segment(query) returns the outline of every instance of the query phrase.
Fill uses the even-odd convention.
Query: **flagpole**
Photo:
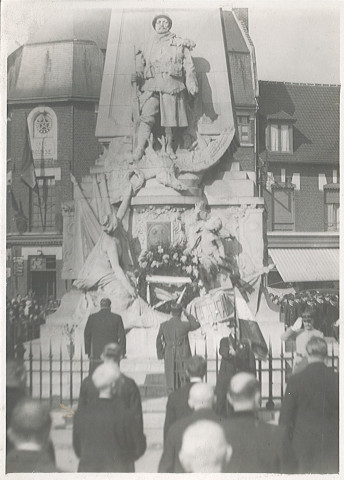
[[[28,141],[29,152],[28,152],[31,158],[29,158],[29,164],[30,162],[29,168],[32,163],[32,177],[29,181],[29,182],[25,179],[23,178],[23,174],[21,175],[22,179],[29,187],[31,191],[35,189],[35,186],[37,186],[38,203],[39,207],[40,216],[42,227],[43,233],[45,230],[45,226],[44,226],[42,210],[41,201],[39,190],[39,187],[36,176],[35,171],[33,156],[32,149],[30,134],[28,124],[28,120],[27,115],[25,112],[26,126],[26,134],[27,140],[25,141]],[[26,169],[28,167],[27,163],[26,165]]]

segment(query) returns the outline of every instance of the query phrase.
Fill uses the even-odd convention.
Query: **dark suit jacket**
[[[36,451],[32,451],[18,450],[13,448],[7,456],[6,459],[6,473],[50,473],[59,472],[54,462],[46,451],[44,450],[40,452]]]
[[[220,341],[219,352],[222,358],[216,384],[215,393],[216,391],[216,403],[215,410],[218,415],[226,417],[231,415],[233,412],[232,408],[227,401],[227,393],[228,387],[233,376],[238,372],[245,371],[256,374],[255,359],[253,352],[248,343],[236,342],[232,335],[231,335],[227,337],[223,337]],[[230,354],[229,352],[230,342],[235,352],[234,354]]]
[[[119,380],[116,382],[116,386],[114,396],[121,398],[126,408],[131,412],[137,423],[141,431],[143,431],[143,420],[141,396],[139,389],[134,380],[121,373]],[[95,387],[90,376],[89,376],[84,379],[81,385],[79,397],[78,408],[84,407],[95,403],[99,396],[99,392]]]
[[[193,411],[188,404],[189,394],[191,387],[196,383],[192,382],[187,382],[184,386],[177,390],[176,390],[169,395],[166,406],[166,412],[164,426],[164,441],[166,440],[168,431],[173,423],[182,418],[186,416],[191,415]]]
[[[310,363],[303,371],[290,377],[282,404],[279,423],[285,425],[289,431],[293,448],[299,464],[299,473],[338,473],[339,451],[338,447],[339,437],[339,381],[338,374],[329,369],[322,362]]]
[[[280,427],[263,422],[258,420],[254,412],[250,411],[244,411],[246,412],[234,413],[230,419],[224,420],[222,425],[225,431],[228,443],[232,445],[233,451],[232,457],[226,469],[226,472],[237,473],[296,473],[295,462],[285,430]]]
[[[180,463],[178,455],[181,447],[183,434],[187,427],[198,420],[209,420],[220,423],[220,419],[212,410],[206,409],[200,409],[202,410],[195,411],[188,416],[180,419],[172,425],[168,432],[162,455],[159,463],[158,472],[161,473],[181,473],[185,471]]]
[[[125,332],[122,319],[119,315],[113,313],[108,309],[101,309],[100,311],[94,314],[90,315],[87,321],[84,333],[85,347],[86,354],[95,359],[99,359],[105,345],[114,342],[118,343],[122,348],[123,356],[126,352],[126,341]]]
[[[78,409],[74,417],[73,434],[73,447],[76,454],[80,459],[78,472],[134,472],[134,460],[142,456],[146,448],[146,441],[145,437],[138,427],[131,414],[124,406],[120,398],[106,399],[100,398],[94,403]]]

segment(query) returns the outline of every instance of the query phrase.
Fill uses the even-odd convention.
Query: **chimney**
[[[248,8],[233,8],[233,11],[237,17],[239,21],[243,24],[247,31],[249,31],[248,20]]]

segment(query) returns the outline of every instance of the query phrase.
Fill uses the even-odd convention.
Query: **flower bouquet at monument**
[[[141,254],[139,261],[139,268],[137,272],[137,277],[138,287],[141,297],[148,299],[153,304],[157,301],[161,301],[161,288],[157,288],[150,292],[151,298],[147,298],[147,276],[185,277],[192,281],[187,284],[185,292],[183,296],[183,303],[186,304],[193,298],[199,295],[200,281],[199,264],[199,260],[198,256],[191,253],[182,246],[177,244],[172,244],[167,246],[161,245],[153,246]],[[166,292],[167,297],[171,294],[169,285],[164,284],[164,289]],[[179,291],[177,287],[173,286],[173,292],[177,295]]]

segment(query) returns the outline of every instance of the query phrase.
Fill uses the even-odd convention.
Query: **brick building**
[[[297,288],[334,287],[339,279],[339,109],[340,87],[336,85],[323,85],[259,81],[259,152],[260,160],[264,165],[264,197],[267,215],[267,233],[269,254],[276,267],[276,271],[270,274],[269,284],[293,283]]]
[[[73,188],[70,178],[71,172],[80,183],[83,176],[87,175],[102,149],[95,135],[98,106],[110,20],[111,10],[82,10],[62,12],[58,22],[53,18],[34,33],[25,44],[8,57],[8,150],[7,155],[8,175],[7,228],[7,290],[9,297],[16,293],[25,294],[30,288],[43,297],[50,295],[59,298],[70,288],[70,281],[62,279],[62,217],[61,204],[73,199]],[[256,72],[254,48],[248,33],[248,21],[247,8],[221,12],[228,59],[232,99],[237,126],[237,135],[239,143],[233,159],[255,180],[255,164],[256,160],[255,139],[258,83]],[[27,117],[40,196],[31,191],[21,180],[22,161],[25,139]],[[221,175],[221,164],[216,175]]]
[[[70,285],[61,279],[62,261],[62,203],[73,199],[73,188],[70,179],[71,173],[80,181],[100,154],[100,148],[94,134],[103,69],[106,40],[98,31],[95,38],[91,28],[91,15],[81,14],[78,20],[59,26],[46,25],[32,36],[27,43],[8,56],[8,109],[7,162],[8,168],[7,185],[7,292],[10,297],[16,293],[25,294],[30,288],[43,298],[50,296],[60,299]],[[27,124],[29,132],[39,192],[39,196],[21,181],[23,155]],[[101,10],[95,20],[96,25],[108,23],[106,16]]]

